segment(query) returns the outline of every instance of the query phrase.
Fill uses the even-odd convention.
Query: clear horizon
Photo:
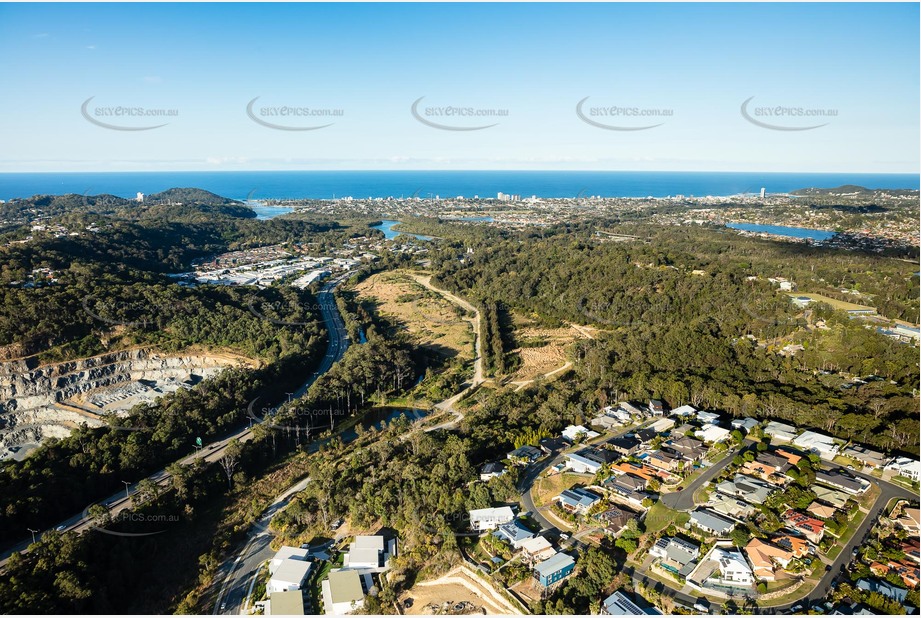
[[[10,94],[0,101],[0,138],[6,146],[0,172],[359,171],[558,171],[826,173],[919,173],[919,5],[910,3],[520,4],[0,4],[0,79]]]

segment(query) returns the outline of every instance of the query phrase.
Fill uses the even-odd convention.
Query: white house
[[[575,442],[580,439],[588,440],[599,436],[599,433],[588,429],[581,425],[569,425],[562,432],[562,436],[572,442]]]
[[[364,569],[376,572],[380,572],[388,568],[390,557],[395,553],[396,543],[394,538],[388,544],[384,537],[379,535],[358,535],[350,545],[349,551],[343,555],[343,568],[354,569]]]
[[[793,440],[796,434],[796,429],[794,426],[774,421],[770,421],[765,427],[763,431],[764,434],[778,440],[789,442]]]
[[[577,453],[567,453],[565,456],[565,467],[577,473],[584,473],[595,474],[603,467],[601,462],[589,459]]]
[[[714,584],[723,586],[744,587],[749,587],[753,585],[754,579],[753,571],[742,553],[730,545],[720,545],[714,546],[701,562],[689,579],[699,584]]]
[[[826,435],[811,431],[805,431],[791,441],[793,444],[807,451],[817,454],[823,459],[832,460],[838,453],[839,447],[831,437]]]
[[[300,560],[292,559],[286,559],[278,566],[272,574],[268,583],[267,588],[267,593],[279,592],[293,590],[300,590],[312,567],[312,563]]]
[[[914,481],[921,481],[921,461],[915,460],[905,457],[895,457],[883,468],[888,471],[894,472],[898,475],[906,477]]]
[[[663,433],[668,430],[669,430],[675,426],[675,420],[671,418],[665,418],[659,419],[650,425],[649,429],[657,433]]]
[[[697,412],[696,408],[690,405],[683,405],[671,411],[671,416],[676,416],[683,417],[695,415]]]
[[[471,529],[478,531],[491,530],[495,529],[500,525],[514,520],[514,514],[510,506],[503,507],[498,507],[470,510],[469,515]]]
[[[758,421],[755,418],[747,417],[743,419],[733,419],[731,422],[731,427],[734,429],[739,429],[744,430],[747,434],[758,425]]]
[[[352,570],[339,570],[330,572],[327,579],[321,583],[321,588],[324,605],[324,611],[326,615],[343,615],[363,607],[366,590],[370,588],[370,575],[360,575],[358,571]]]
[[[702,410],[697,412],[697,419],[701,422],[705,424],[714,424],[718,423],[720,418],[719,414],[707,411]]]
[[[274,574],[277,569],[284,561],[289,559],[293,560],[308,561],[308,550],[296,547],[288,546],[282,546],[276,553],[270,561],[269,566],[270,574]]]
[[[696,436],[705,443],[715,443],[723,441],[729,438],[731,434],[729,430],[713,425],[708,424],[700,430],[696,432]]]

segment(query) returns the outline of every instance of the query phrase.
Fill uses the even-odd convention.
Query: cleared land
[[[427,289],[402,271],[377,273],[354,287],[361,299],[371,300],[375,302],[381,314],[404,326],[418,341],[421,346],[446,357],[466,359],[472,359],[474,355],[473,345],[474,339],[469,323],[463,319],[460,310],[440,295]]]
[[[560,328],[550,328],[542,327],[533,320],[518,314],[513,314],[514,341],[520,346],[512,351],[521,357],[521,366],[510,378],[511,382],[518,383],[532,380],[537,377],[553,372],[566,364],[566,348],[573,342],[579,339],[593,338],[594,329],[573,325]]]
[[[461,566],[450,571],[438,579],[426,582],[418,583],[400,597],[398,601],[405,614],[414,615],[444,613],[454,613],[453,607],[462,602],[475,606],[475,610],[461,613],[480,613],[479,607],[488,615],[507,614],[519,615],[523,613],[514,605],[480,578],[471,572],[465,567]],[[412,599],[412,607],[405,608],[406,599]]]

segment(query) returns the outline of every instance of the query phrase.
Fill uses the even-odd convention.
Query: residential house
[[[789,482],[790,478],[785,473],[792,468],[788,460],[780,455],[764,452],[758,454],[755,460],[745,462],[740,470],[744,474],[763,479],[774,485],[782,486]]]
[[[773,439],[786,442],[791,442],[796,436],[797,429],[793,426],[775,421],[769,421],[763,429],[763,433]]]
[[[776,568],[786,568],[794,557],[792,552],[757,538],[753,538],[744,549],[746,555],[752,567],[753,574],[756,579],[768,581],[774,581]]]
[[[563,553],[557,553],[536,565],[534,571],[534,575],[542,586],[548,587],[568,576],[574,570],[575,562],[573,558],[567,554]]]
[[[731,429],[738,429],[743,431],[747,434],[751,432],[751,430],[758,426],[759,421],[751,417],[747,417],[743,419],[733,419],[731,422]]]
[[[603,414],[591,419],[590,423],[593,427],[597,427],[604,431],[609,431],[623,425],[621,421],[614,417],[606,414]]]
[[[886,465],[887,457],[880,452],[857,445],[853,445],[844,449],[841,453],[844,456],[857,461],[868,467],[875,468],[882,468]]]
[[[713,444],[727,440],[731,437],[731,433],[729,430],[711,424],[707,424],[700,430],[696,432],[696,436],[705,443]]]
[[[913,481],[921,481],[921,461],[915,460],[905,457],[894,457],[885,465],[884,469],[897,475],[906,477]]]
[[[595,516],[598,521],[599,521],[607,534],[614,535],[618,535],[631,519],[638,517],[637,513],[622,507],[614,506]]]
[[[480,481],[487,481],[505,474],[506,470],[505,465],[500,462],[491,462],[485,464],[480,470]]]
[[[272,575],[280,565],[286,560],[292,560],[309,561],[308,550],[297,547],[287,546],[282,546],[275,554],[269,563],[269,571]]]
[[[896,574],[908,588],[915,589],[921,582],[921,572],[917,564],[912,563],[910,560],[904,559],[898,561],[889,559],[885,565],[875,563],[870,565],[871,571],[880,576],[884,576],[891,572]]]
[[[724,517],[718,515],[706,509],[698,508],[691,512],[689,526],[700,529],[704,532],[718,537],[727,535],[735,528],[735,522]]]
[[[471,529],[477,531],[492,530],[505,523],[511,522],[514,518],[514,514],[511,507],[507,506],[470,510],[469,515]]]
[[[727,480],[716,485],[716,490],[727,495],[736,497],[752,504],[762,504],[777,488],[766,482],[754,477],[737,474],[731,481]]]
[[[615,407],[613,406],[608,406],[602,409],[602,415],[613,419],[622,425],[626,425],[632,422],[634,414],[624,409],[620,406]],[[637,410],[635,414],[639,415],[641,411]]]
[[[661,450],[651,451],[645,460],[650,466],[670,472],[674,472],[678,469],[681,462],[681,459]]]
[[[816,517],[824,520],[831,519],[838,510],[834,507],[822,504],[816,501],[813,501],[806,510],[806,512]]]
[[[567,453],[565,456],[565,467],[573,472],[580,473],[595,474],[602,469],[603,464],[595,459],[583,456],[583,451],[588,449],[584,449],[577,453]]]
[[[562,432],[561,437],[562,437],[574,443],[583,440],[589,440],[599,436],[599,433],[588,429],[581,425],[568,425]]]
[[[699,586],[708,585],[715,585],[748,588],[754,583],[754,575],[751,568],[742,553],[737,549],[725,544],[716,544],[708,553],[691,575],[689,579]]]
[[[904,589],[896,587],[888,582],[872,579],[863,578],[857,581],[856,588],[869,592],[876,592],[881,594],[900,603],[904,603],[907,596],[908,591]]]
[[[696,415],[697,411],[693,406],[687,405],[683,405],[671,411],[671,415],[679,417],[687,417]]]
[[[635,438],[639,440],[641,444],[646,445],[653,441],[658,435],[656,431],[651,428],[646,428],[638,430],[634,434]]]
[[[572,489],[563,490],[556,498],[562,508],[570,512],[583,515],[597,503],[601,498],[597,495],[583,488],[570,488]]]
[[[634,490],[622,485],[613,482],[607,485],[609,492],[608,498],[612,501],[624,502],[637,509],[645,508],[643,502],[651,496],[644,492]]]
[[[527,564],[532,564],[543,561],[553,556],[556,552],[553,548],[551,543],[543,536],[535,536],[521,542],[520,547],[522,551],[522,557]]]
[[[649,426],[649,429],[657,433],[663,433],[669,430],[675,426],[675,420],[671,418],[662,418],[657,420]]]
[[[270,576],[266,589],[268,593],[292,590],[300,590],[314,563],[302,560],[289,558],[284,560],[278,565]]]
[[[869,483],[863,480],[844,473],[843,470],[839,469],[831,472],[822,471],[822,470],[816,472],[816,482],[818,482],[841,490],[852,495],[857,495],[865,492],[869,487]]]
[[[847,502],[851,498],[848,494],[839,490],[821,485],[816,484],[810,488],[816,495],[817,500],[838,508],[844,508]]]
[[[641,446],[640,442],[635,438],[624,436],[619,436],[606,441],[610,448],[610,449],[625,457],[633,455],[639,451]]]
[[[706,454],[708,450],[704,445],[702,441],[686,436],[670,440],[666,444],[669,450],[673,451],[681,455],[684,460],[691,462],[696,462],[701,460]]]
[[[278,591],[269,593],[269,598],[265,605],[264,615],[290,616],[293,615],[298,616],[305,615],[303,596],[303,592],[299,590],[290,590],[288,591]]]
[[[548,455],[564,450],[572,446],[572,442],[564,438],[557,437],[555,438],[545,438],[539,441],[541,451]]]
[[[824,535],[824,522],[791,509],[786,511],[782,519],[786,525],[801,533],[810,541],[814,543],[818,543]]]
[[[659,400],[653,399],[649,401],[648,408],[650,412],[653,416],[662,416],[665,412],[665,408],[663,402]]]
[[[622,591],[618,590],[606,598],[602,601],[600,611],[601,615],[624,616],[658,615],[661,613],[653,607],[647,610],[642,609],[635,603]]]
[[[575,453],[565,454],[566,462],[566,467],[576,472],[595,474],[605,465],[611,464],[619,459],[620,455],[613,451],[606,449],[589,447],[580,450]]]
[[[541,450],[529,445],[524,445],[507,454],[507,458],[514,463],[522,463],[527,464],[532,463],[541,457],[542,453]]]
[[[794,558],[803,558],[812,552],[809,543],[803,537],[788,535],[779,535],[770,540],[775,545],[789,551]]]
[[[838,454],[839,448],[834,439],[826,435],[811,431],[805,431],[792,440],[792,443],[808,452],[815,453],[824,459],[831,460]]]
[[[718,424],[720,419],[720,415],[716,413],[707,411],[700,410],[696,414],[698,421],[704,424]]]
[[[326,615],[344,615],[363,607],[365,595],[370,588],[370,575],[366,574],[362,575],[357,570],[343,570],[331,571],[328,576],[321,584],[321,590],[324,603],[324,611]]]
[[[917,563],[921,563],[921,541],[916,535],[915,537],[911,537],[902,542],[899,549],[905,554],[907,558]]]
[[[619,409],[627,413],[633,417],[640,417],[645,416],[644,412],[639,408],[635,406],[628,402],[621,402],[617,405]]]
[[[389,568],[389,560],[396,552],[396,539],[387,540],[383,535],[358,535],[349,547],[349,551],[344,554],[343,561],[343,568],[367,570],[371,572],[382,572]]]
[[[737,519],[742,519],[753,515],[756,509],[751,505],[734,497],[717,492],[712,495],[706,505],[709,510],[715,513]]]
[[[778,448],[773,451],[778,456],[785,458],[789,462],[791,466],[796,466],[802,458],[801,454],[794,452],[796,450],[788,447],[783,448]]]
[[[516,549],[520,548],[523,542],[534,537],[535,533],[533,532],[517,519],[513,521],[500,525],[493,534],[497,537],[507,541],[512,547]]]
[[[607,486],[619,486],[630,491],[641,492],[647,488],[648,482],[646,479],[632,474],[623,474],[618,476],[616,475],[605,480],[604,485]]]
[[[630,474],[642,478],[648,482],[650,480],[654,478],[665,478],[669,474],[654,469],[646,465],[628,461],[612,464],[611,469],[614,474]]]
[[[910,533],[917,535],[921,529],[921,509],[903,504],[901,510],[899,517],[895,521],[896,525]]]
[[[658,565],[664,569],[687,578],[697,565],[695,561],[700,556],[700,549],[698,545],[677,537],[661,537],[649,551],[649,555],[659,560]]]

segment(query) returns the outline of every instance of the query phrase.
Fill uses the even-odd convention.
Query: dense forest
[[[580,342],[573,350],[584,403],[594,409],[620,399],[663,398],[672,406],[689,403],[740,415],[779,418],[886,449],[918,453],[917,416],[917,349],[882,336],[822,304],[811,308],[808,318],[765,280],[750,279],[768,274],[751,251],[737,252],[719,236],[709,242],[723,247],[704,260],[707,236],[701,233],[694,252],[682,250],[681,231],[668,231],[648,242],[624,244],[600,243],[580,234],[550,235],[545,239],[512,239],[478,243],[473,257],[458,260],[456,251],[444,250],[437,260],[439,284],[460,294],[494,301],[552,324],[571,322],[598,326],[603,332],[596,340]],[[887,279],[906,266],[900,263],[876,274]],[[916,287],[908,282],[892,288],[892,298]],[[878,376],[884,379],[861,384],[851,382],[855,376]],[[800,344],[805,349],[794,354],[781,354],[783,346]],[[677,243],[668,242],[670,234],[679,236]],[[832,264],[822,267],[832,277]]]

